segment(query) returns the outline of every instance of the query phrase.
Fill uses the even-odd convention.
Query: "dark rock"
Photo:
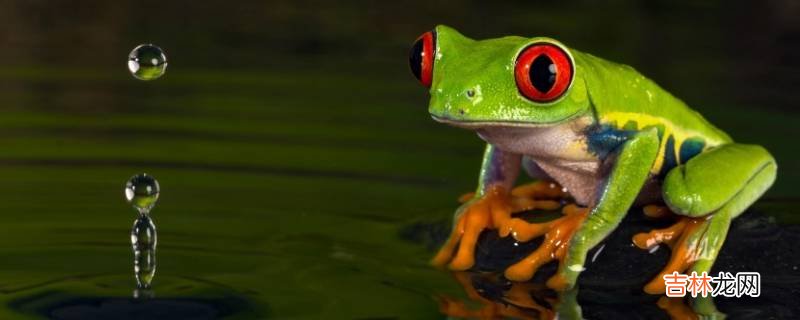
[[[749,210],[732,222],[726,241],[712,270],[712,276],[721,271],[733,273],[740,272],[759,272],[761,276],[761,296],[756,298],[748,297],[733,298],[715,297],[715,303],[720,311],[735,319],[800,318],[800,225],[779,225],[771,217]],[[635,234],[669,226],[672,221],[655,221],[644,216],[639,209],[634,209],[625,218],[617,229],[587,255],[586,270],[579,279],[578,301],[582,308],[584,317],[592,319],[621,318],[641,319],[668,318],[655,304],[659,297],[642,293],[642,287],[664,267],[670,257],[670,249],[664,245],[651,252],[635,247],[630,240]],[[500,238],[496,232],[483,232],[480,237],[476,250],[476,262],[472,272],[501,274],[505,268],[528,255],[542,242],[541,238],[527,243],[518,243],[510,237]],[[418,223],[403,229],[401,234],[404,239],[424,244],[430,248],[436,249],[449,235],[450,221],[431,223]],[[508,285],[500,275],[494,284],[487,282],[485,276],[479,285],[486,298],[502,302],[502,292]],[[555,271],[557,266],[554,262],[542,267],[531,281],[543,284]]]

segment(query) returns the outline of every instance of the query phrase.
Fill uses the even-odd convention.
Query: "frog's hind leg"
[[[649,294],[662,294],[666,291],[663,276],[675,272],[709,272],[725,239],[731,220],[739,215],[754,202],[772,185],[776,176],[777,166],[771,155],[760,146],[736,144],[727,144],[705,152],[693,158],[686,163],[671,170],[664,179],[663,188],[664,201],[674,213],[682,216],[676,224],[670,227],[636,235],[633,240],[639,248],[649,248],[664,242],[671,246],[672,254],[667,266],[643,288]]]

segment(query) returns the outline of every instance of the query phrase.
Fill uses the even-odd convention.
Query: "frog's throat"
[[[504,120],[496,121],[474,120],[460,120],[437,116],[432,114],[431,116],[433,120],[442,123],[456,127],[473,130],[490,127],[520,127],[524,128],[527,127],[534,128],[549,127],[559,125],[575,119],[586,113],[586,110],[581,110],[560,120],[549,122],[533,122],[511,121],[502,121]]]

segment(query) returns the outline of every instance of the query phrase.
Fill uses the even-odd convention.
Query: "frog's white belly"
[[[541,159],[531,158],[530,160],[550,177],[566,189],[573,197],[577,203],[585,206],[589,206],[597,203],[598,188],[600,187],[602,178],[599,174],[598,163],[592,163],[586,162],[580,163],[568,162],[561,160],[551,161],[548,159]],[[532,170],[528,169],[529,173]]]
[[[567,189],[577,202],[582,205],[594,205],[597,201],[598,189],[608,173],[604,170],[600,159],[595,155],[589,152],[583,130],[590,124],[590,119],[583,118],[567,123],[553,126],[541,127],[490,126],[477,129],[479,136],[489,143],[505,151],[524,155],[529,160],[535,163],[535,167],[527,164],[526,168],[533,176],[538,169]]]

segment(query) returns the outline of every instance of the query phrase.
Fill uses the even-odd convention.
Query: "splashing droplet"
[[[156,253],[157,237],[156,228],[152,220],[147,215],[141,215],[134,223],[131,233],[131,241],[134,254],[134,272],[138,289],[147,289],[151,288],[151,284],[156,271]]]
[[[165,72],[167,65],[167,59],[164,51],[160,48],[152,44],[142,44],[133,49],[129,54],[128,67],[133,76],[140,80],[154,80],[162,76]]]
[[[155,178],[145,173],[141,174],[138,174],[130,178],[126,184],[125,191],[126,200],[138,211],[140,215],[144,216],[148,215],[150,211],[154,206],[159,197],[160,189],[158,182]]]

